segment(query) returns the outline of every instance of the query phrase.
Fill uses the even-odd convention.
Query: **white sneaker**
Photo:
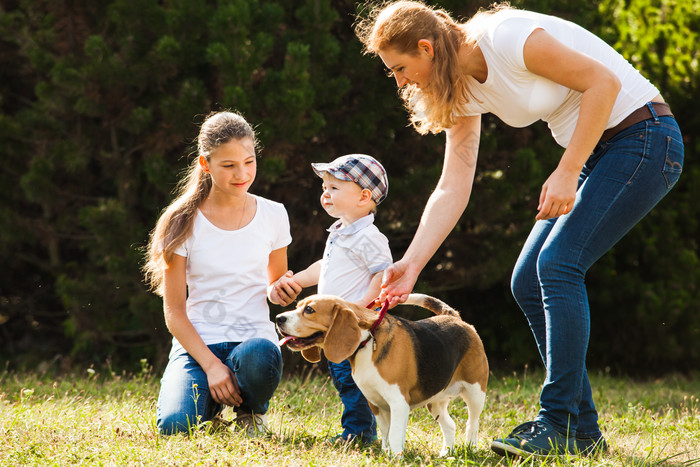
[[[236,418],[233,422],[238,429],[245,431],[247,435],[253,437],[253,436],[266,434],[269,430],[267,424],[267,414],[255,414],[244,412],[239,412]]]

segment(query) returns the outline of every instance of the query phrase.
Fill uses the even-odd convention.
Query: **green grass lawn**
[[[231,429],[198,429],[190,436],[161,437],[156,433],[155,411],[159,377],[146,370],[140,375],[118,375],[90,370],[60,377],[46,375],[0,372],[0,465],[276,465],[288,466],[479,465],[659,465],[700,466],[700,380],[677,377],[646,381],[638,381],[599,374],[592,376],[592,384],[601,417],[601,425],[611,447],[609,452],[597,458],[567,459],[509,462],[491,452],[488,446],[492,438],[506,434],[518,423],[531,419],[536,413],[542,373],[525,371],[516,374],[492,375],[477,448],[471,449],[464,446],[464,424],[467,414],[465,405],[460,399],[451,404],[451,413],[458,425],[456,450],[450,457],[438,458],[441,441],[440,428],[424,408],[414,411],[409,421],[405,453],[401,459],[389,458],[376,446],[363,450],[325,445],[324,439],[340,430],[340,401],[329,379],[319,371],[285,379],[274,396],[269,414],[271,434],[251,439]],[[224,416],[233,416],[228,408]]]

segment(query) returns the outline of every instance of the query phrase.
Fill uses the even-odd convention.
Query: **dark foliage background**
[[[59,368],[106,361],[114,367],[138,368],[143,357],[158,367],[163,365],[170,345],[159,298],[146,291],[139,271],[147,236],[193,153],[198,126],[209,111],[234,107],[256,125],[263,147],[254,192],[284,203],[290,213],[294,240],[289,250],[290,268],[301,269],[320,256],[330,219],[318,206],[320,187],[308,164],[352,152],[371,153],[384,162],[390,175],[390,196],[381,206],[376,223],[387,236],[397,259],[409,244],[425,203],[440,174],[444,137],[419,135],[409,128],[392,80],[384,76],[380,60],[364,56],[350,26],[363,5],[347,0],[238,0],[200,1],[113,0],[101,2],[4,0],[0,2],[0,268],[0,359],[12,367]],[[692,371],[700,366],[700,298],[698,294],[699,144],[698,36],[700,0],[521,0],[516,6],[564,16],[602,35],[662,89],[684,131],[687,160],[683,176],[672,194],[590,271],[588,278],[593,324],[588,366],[639,375]],[[491,116],[485,116],[476,186],[468,211],[421,276],[417,289],[440,297],[460,310],[481,331],[494,369],[508,369],[538,362],[537,352],[524,319],[509,293],[509,273],[533,221],[539,188],[561,155],[544,124],[512,130]],[[444,0],[438,4],[466,19],[487,1]],[[285,352],[288,370],[302,364],[297,357]]]

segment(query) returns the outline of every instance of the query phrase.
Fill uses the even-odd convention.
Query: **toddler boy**
[[[386,172],[382,165],[370,155],[352,154],[340,157],[329,163],[313,163],[312,167],[316,174],[323,179],[323,190],[320,201],[327,213],[338,220],[330,227],[323,257],[301,272],[281,278],[275,286],[288,288],[293,282],[296,290],[318,284],[318,293],[332,295],[365,306],[380,295],[383,270],[392,264],[392,258],[387,239],[374,224],[374,215],[376,208],[388,195],[388,181]],[[370,443],[376,439],[376,421],[364,397],[352,378],[350,363],[346,360],[340,363],[328,362],[331,376],[344,406],[341,422],[343,429],[342,433],[330,439],[331,442],[342,441],[356,441],[362,444]]]

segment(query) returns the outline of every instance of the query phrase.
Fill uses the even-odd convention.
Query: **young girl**
[[[546,380],[541,391],[539,415],[491,444],[498,454],[539,455],[600,452],[608,445],[601,432],[585,363],[590,331],[590,313],[585,282],[586,271],[634,226],[673,188],[681,173],[684,156],[682,134],[659,90],[604,41],[573,23],[551,16],[513,9],[505,3],[479,13],[466,23],[456,23],[447,12],[414,0],[380,4],[368,18],[358,23],[357,32],[369,53],[378,54],[395,79],[419,133],[447,131],[442,175],[426,206],[420,225],[404,257],[385,271],[382,297],[404,302],[422,270],[463,213],[470,196],[476,168],[482,114],[491,112],[513,127],[523,127],[542,119],[548,123],[554,138],[564,149],[558,166],[542,186],[536,222],[516,264],[512,280],[513,294],[528,320],[546,369]]]
[[[202,125],[198,138],[198,155],[180,186],[178,195],[162,215],[151,235],[145,269],[147,281],[155,292],[163,297],[165,321],[173,337],[172,351],[161,382],[157,420],[159,431],[164,434],[185,432],[220,413],[224,405],[235,407],[237,425],[251,434],[264,431],[269,401],[281,378],[282,359],[266,300],[268,287],[287,271],[286,248],[291,241],[288,216],[283,205],[248,193],[256,175],[256,137],[252,128],[241,115],[229,111],[210,114]],[[289,304],[270,288],[270,301],[284,305]]]

